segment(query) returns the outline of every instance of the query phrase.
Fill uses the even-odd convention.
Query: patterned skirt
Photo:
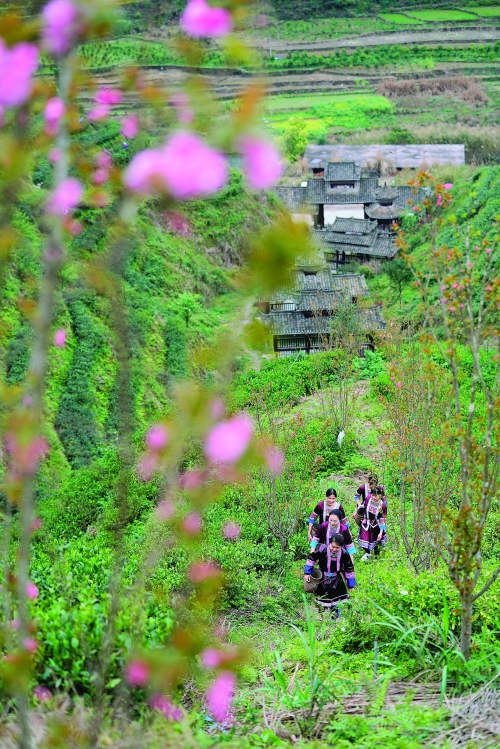
[[[359,546],[367,551],[371,551],[378,546],[385,547],[387,543],[387,536],[386,531],[383,531],[383,535],[380,541],[377,540],[381,529],[376,521],[367,522],[366,520],[361,523],[358,539]]]
[[[338,573],[334,573],[331,577],[324,576],[316,591],[315,597],[316,603],[324,608],[330,608],[336,605],[338,601],[349,599],[348,589],[342,574]]]

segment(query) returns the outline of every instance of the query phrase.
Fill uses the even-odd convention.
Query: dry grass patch
[[[476,76],[456,75],[417,80],[407,80],[385,79],[378,84],[377,93],[388,98],[399,98],[415,96],[419,94],[433,97],[445,95],[452,95],[461,99],[472,105],[481,105],[487,103],[489,99],[483,89],[480,81]]]

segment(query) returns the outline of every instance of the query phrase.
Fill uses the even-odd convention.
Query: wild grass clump
[[[377,88],[377,94],[390,98],[397,98],[413,96],[420,94],[431,96],[453,95],[473,105],[486,104],[489,100],[482,87],[480,80],[475,76],[457,75],[425,79],[419,81],[387,79],[380,81]]]

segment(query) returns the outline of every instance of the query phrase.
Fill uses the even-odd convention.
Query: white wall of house
[[[324,209],[325,225],[329,225],[334,223],[336,217],[349,218],[357,218],[364,219],[364,208],[363,204],[356,204],[348,205],[342,204],[344,205],[325,205]]]

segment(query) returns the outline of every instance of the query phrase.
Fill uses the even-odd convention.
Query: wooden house
[[[362,219],[349,219],[337,217],[334,223],[325,229],[314,231],[314,237],[332,271],[336,271],[353,261],[363,263],[374,259],[382,261],[394,258],[397,253],[397,248],[392,235],[386,232],[382,232],[377,221]]]

